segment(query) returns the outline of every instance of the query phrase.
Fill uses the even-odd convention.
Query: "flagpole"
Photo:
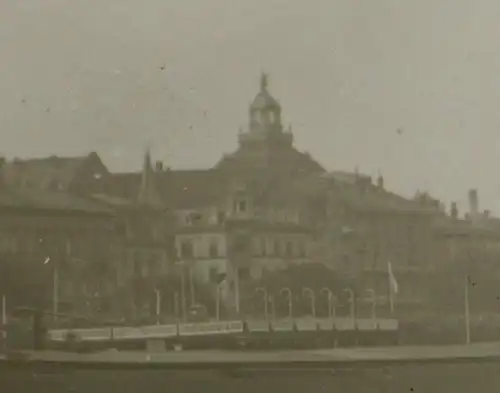
[[[470,335],[470,324],[469,303],[469,283],[468,276],[465,277],[464,299],[465,328],[466,338],[466,345],[469,345],[471,340]]]
[[[3,346],[4,350],[6,348],[7,330],[7,299],[5,294],[3,294],[1,299],[2,303],[2,309],[1,313],[2,317],[2,329],[0,338],[0,342],[3,341]]]
[[[394,298],[392,278],[392,269],[391,262],[388,262],[388,276],[389,296],[390,311],[391,315],[394,314]]]
[[[2,295],[2,324],[4,327],[7,323],[7,302],[6,295]]]
[[[390,309],[390,313],[393,314],[394,312],[394,307],[393,292],[391,283],[389,281],[389,295]]]

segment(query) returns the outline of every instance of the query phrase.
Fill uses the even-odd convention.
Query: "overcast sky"
[[[153,145],[153,155],[175,168],[212,166],[223,153],[235,150],[238,127],[246,125],[248,104],[257,92],[262,69],[270,73],[270,91],[282,103],[285,122],[292,124],[298,149],[308,151],[329,169],[358,170],[375,176],[380,169],[389,188],[410,196],[418,189],[426,190],[445,201],[458,200],[462,213],[466,206],[467,188],[478,187],[481,207],[500,213],[500,41],[500,3],[496,0],[324,0],[141,0],[0,0],[0,153],[10,158],[15,156],[72,155],[97,150],[111,170],[131,170],[139,167],[146,144]]]

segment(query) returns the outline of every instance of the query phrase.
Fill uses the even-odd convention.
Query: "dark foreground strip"
[[[129,364],[95,365],[82,368],[82,364],[68,364],[39,362],[23,364],[5,363],[0,368],[0,392],[13,393],[111,393],[115,392],[126,393],[264,393],[372,393],[498,393],[500,384],[500,361],[496,359],[466,359],[460,358],[435,361],[401,362],[355,362],[310,362],[304,365],[300,362],[284,362],[280,364],[233,364],[229,367],[222,363],[197,363],[193,365],[167,364],[158,365],[140,364],[133,367]]]

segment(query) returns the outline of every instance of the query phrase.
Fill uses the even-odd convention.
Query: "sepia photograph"
[[[490,0],[397,1],[325,0],[0,0],[0,393],[72,393],[230,393],[370,393],[496,393],[500,391],[500,178],[496,169],[500,167],[500,3]]]

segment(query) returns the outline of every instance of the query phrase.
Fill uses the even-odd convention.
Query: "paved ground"
[[[303,368],[294,370],[279,368],[248,368],[243,372],[233,372],[226,368],[217,369],[203,368],[196,369],[142,368],[93,368],[79,367],[67,369],[63,367],[17,367],[0,367],[0,391],[20,393],[53,393],[57,392],[86,393],[109,393],[113,392],[134,393],[163,393],[167,392],[184,393],[214,392],[221,393],[276,393],[280,392],[295,393],[324,393],[328,392],[361,393],[373,392],[382,393],[441,393],[445,392],[462,393],[498,393],[500,384],[500,375],[498,361],[486,362],[473,359],[459,362],[441,362],[399,363],[390,365],[327,367]],[[292,358],[296,354],[288,353]]]
[[[29,352],[25,353],[32,359],[55,361],[83,361],[129,363],[145,362],[160,363],[206,363],[271,362],[302,361],[307,362],[360,361],[423,360],[442,359],[500,357],[500,343],[481,343],[468,346],[409,346],[364,348],[344,348],[316,350],[253,352],[211,350],[207,351],[187,351],[158,353],[109,351],[90,354],[78,354],[58,352]]]

